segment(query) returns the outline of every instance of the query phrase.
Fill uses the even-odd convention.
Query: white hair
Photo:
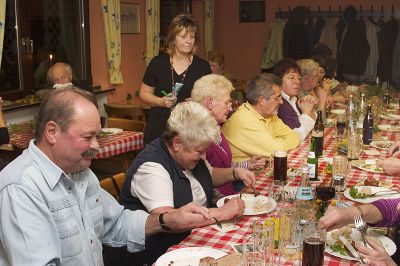
[[[215,119],[214,118],[205,107],[195,102],[183,102],[176,105],[171,112],[171,114],[167,122],[166,129],[163,135],[164,140],[169,144],[171,144],[174,137],[179,136],[185,148],[189,148],[198,146],[211,144],[217,140],[220,135],[220,130]]]
[[[191,99],[196,102],[203,104],[205,99],[208,97],[210,97],[220,100],[224,91],[230,93],[234,90],[232,83],[228,79],[221,75],[213,74],[208,75],[204,76],[197,80],[194,84],[191,94]]]

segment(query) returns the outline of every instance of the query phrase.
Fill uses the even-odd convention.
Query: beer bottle
[[[312,181],[318,181],[318,158],[316,158],[315,153],[312,151],[310,151],[308,155],[307,164],[309,168],[309,180]]]
[[[318,157],[322,156],[323,150],[323,145],[324,129],[324,125],[322,119],[322,111],[318,110],[316,122],[315,122],[313,131],[312,132],[311,144],[310,151],[314,152],[316,157]]]
[[[373,118],[371,109],[371,105],[368,105],[363,124],[363,143],[364,145],[368,145],[372,142],[373,136]]]

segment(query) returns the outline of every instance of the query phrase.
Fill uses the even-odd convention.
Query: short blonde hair
[[[319,73],[319,64],[313,60],[311,59],[301,59],[297,61],[297,63],[299,66],[301,70],[301,76],[304,77],[308,75],[315,76]]]
[[[174,137],[177,136],[182,140],[184,148],[196,147],[202,145],[209,145],[217,140],[220,135],[220,130],[215,119],[206,108],[199,104],[191,101],[192,102],[182,102],[177,104],[172,110],[162,137],[167,144],[171,145]]]
[[[191,95],[191,99],[196,102],[202,104],[206,97],[210,97],[220,99],[222,92],[226,92],[226,91],[230,94],[234,89],[232,83],[228,79],[221,75],[213,74],[208,75],[204,76],[196,81],[192,90]]]

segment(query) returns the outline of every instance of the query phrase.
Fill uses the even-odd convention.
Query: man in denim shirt
[[[104,191],[92,171],[88,168],[99,146],[96,137],[101,129],[99,115],[94,98],[90,93],[74,88],[65,88],[50,92],[39,109],[35,137],[30,143],[28,149],[0,172],[0,265],[103,265],[102,254],[102,244],[113,246],[126,246],[130,252],[144,250],[145,237],[165,230],[178,231],[187,230],[205,222],[210,224],[214,222],[209,216],[207,209],[191,204],[186,205],[177,211],[162,215],[154,214],[150,215],[143,211],[124,210],[111,195]]]

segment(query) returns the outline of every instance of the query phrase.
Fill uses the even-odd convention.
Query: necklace
[[[184,84],[184,81],[187,73],[192,62],[192,58],[189,59],[189,64],[185,70],[179,75],[177,73],[177,76],[182,76],[182,78],[180,82],[182,84]],[[172,85],[171,88],[173,89],[175,85],[175,78],[173,64],[172,58],[170,58],[170,62],[171,74]]]

